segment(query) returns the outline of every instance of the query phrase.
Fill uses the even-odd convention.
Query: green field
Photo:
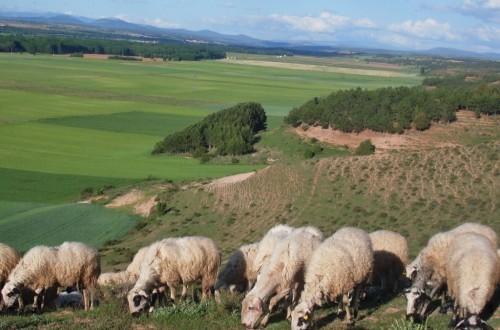
[[[329,73],[242,65],[223,61],[187,62],[127,62],[40,55],[1,54],[0,59],[0,166],[0,211],[10,203],[47,203],[64,206],[64,211],[72,208],[65,203],[77,201],[83,188],[91,187],[96,190],[104,186],[119,186],[141,181],[153,177],[177,182],[218,177],[261,169],[263,165],[200,165],[198,160],[184,157],[154,156],[150,154],[155,144],[168,134],[177,131],[215,111],[229,107],[239,102],[254,101],[262,104],[268,115],[268,129],[280,127],[283,118],[292,107],[299,105],[312,97],[328,94],[334,89],[356,87],[373,88],[381,86],[419,83],[420,78],[384,78],[354,75],[348,76]],[[0,241],[6,241],[8,224],[0,234]],[[42,234],[39,240],[31,240],[32,244],[45,242]],[[43,206],[37,214],[44,214]]]

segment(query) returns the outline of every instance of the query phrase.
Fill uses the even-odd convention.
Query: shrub
[[[362,142],[361,143],[356,149],[355,151],[355,155],[361,156],[362,155],[369,155],[374,154],[375,151],[375,147],[372,143],[370,139],[369,139]]]
[[[314,150],[308,149],[306,149],[304,153],[304,158],[307,159],[313,158],[315,155],[313,151]]]

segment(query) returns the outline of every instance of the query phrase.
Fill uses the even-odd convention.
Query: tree
[[[375,147],[372,143],[370,139],[366,140],[365,140],[362,142],[360,144],[356,149],[354,153],[355,155],[360,156],[366,155],[370,155],[375,153]]]
[[[414,126],[416,129],[421,131],[426,129],[430,127],[430,120],[428,116],[424,111],[417,107],[415,110],[415,115],[413,121]]]

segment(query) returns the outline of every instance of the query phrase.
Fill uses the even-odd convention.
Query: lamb
[[[253,289],[247,294],[242,303],[241,322],[247,328],[254,328],[258,320],[264,313],[264,306],[269,300],[269,310],[261,322],[261,325],[265,326],[273,309],[279,300],[292,293],[293,300],[292,305],[297,298],[296,291],[303,286],[304,276],[306,265],[315,249],[323,241],[323,237],[319,230],[309,227],[296,229],[275,245],[268,262],[264,265]]]
[[[216,294],[221,287],[227,287],[230,285],[241,288],[244,290],[250,290],[253,286],[256,280],[257,276],[253,269],[253,264],[258,248],[258,243],[254,243],[252,244],[247,244],[240,247],[230,256],[224,267],[219,274],[215,287]]]
[[[450,246],[454,237],[462,233],[475,233],[486,237],[495,250],[498,246],[496,233],[489,227],[481,224],[467,222],[447,232],[439,233],[430,238],[426,247],[422,250],[417,258],[420,263],[416,266],[417,272],[411,288],[406,292],[407,304],[407,318],[419,318],[425,316],[427,306],[436,293],[442,291],[446,283],[446,261],[450,252]],[[434,283],[434,287],[428,296],[425,292],[425,284],[432,279]],[[420,315],[417,315],[418,307],[425,301],[421,310]]]
[[[379,230],[369,234],[372,244],[374,255],[374,267],[372,276],[369,282],[372,284],[377,283],[381,283],[381,292],[386,294],[388,283],[394,283],[392,292],[396,291],[399,278],[403,275],[408,259],[408,245],[404,236],[394,232],[386,230]]]
[[[487,303],[493,295],[500,273],[500,260],[498,254],[491,245],[489,240],[483,236],[473,233],[463,233],[455,236],[450,248],[450,254],[446,261],[447,277],[447,283],[449,290],[455,301],[455,312],[451,323],[456,326],[464,324],[467,329],[480,326],[484,322],[478,317]],[[459,318],[463,319],[457,325],[456,322]]]
[[[176,289],[179,284],[183,284],[184,288],[200,279],[202,280],[202,299],[205,300],[215,282],[220,264],[220,253],[218,248],[214,241],[205,237],[192,236],[194,237],[172,238],[165,239],[152,244],[146,254],[141,266],[138,280],[135,285],[128,294],[129,310],[133,316],[139,316],[141,312],[148,312],[151,305],[151,296],[154,289],[165,285],[169,287],[172,300],[175,302],[176,294]],[[183,290],[181,301],[185,298],[187,290]]]
[[[78,286],[82,291],[84,298],[84,305],[86,310],[93,308],[93,289],[97,283],[100,272],[100,259],[98,251],[82,243],[74,242],[66,242],[57,247],[37,246],[29,250],[19,262],[9,276],[9,278],[2,291],[2,296],[7,307],[11,307],[21,294],[21,289],[26,288],[33,290],[38,296],[56,284],[59,286]],[[35,297],[35,304],[37,301],[37,297]]]
[[[292,310],[292,329],[307,329],[313,327],[313,318],[314,306],[320,305],[323,298],[333,300],[350,292],[355,291],[368,280],[373,270],[373,251],[370,238],[367,233],[360,229],[346,226],[327,239],[315,250],[307,267],[305,278],[305,285],[301,295],[299,304]],[[354,320],[347,305],[346,312],[349,321],[353,324]],[[355,313],[357,308],[357,301],[355,297]]]

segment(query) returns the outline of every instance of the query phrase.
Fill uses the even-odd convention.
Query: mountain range
[[[133,36],[143,39],[168,39],[188,42],[222,44],[228,45],[261,48],[282,48],[290,51],[313,52],[338,52],[401,55],[410,54],[438,56],[456,58],[471,58],[500,60],[500,54],[490,53],[479,53],[450,48],[440,47],[422,51],[409,51],[368,48],[350,45],[334,46],[315,43],[308,41],[301,42],[260,40],[246,35],[236,35],[224,34],[208,30],[193,31],[182,29],[172,29],[160,28],[149,25],[131,23],[117,18],[106,18],[94,19],[57,13],[50,13],[8,12],[0,11],[0,29],[5,26],[21,24],[44,29],[55,26],[60,28],[74,31],[101,32],[118,36],[122,35]]]

